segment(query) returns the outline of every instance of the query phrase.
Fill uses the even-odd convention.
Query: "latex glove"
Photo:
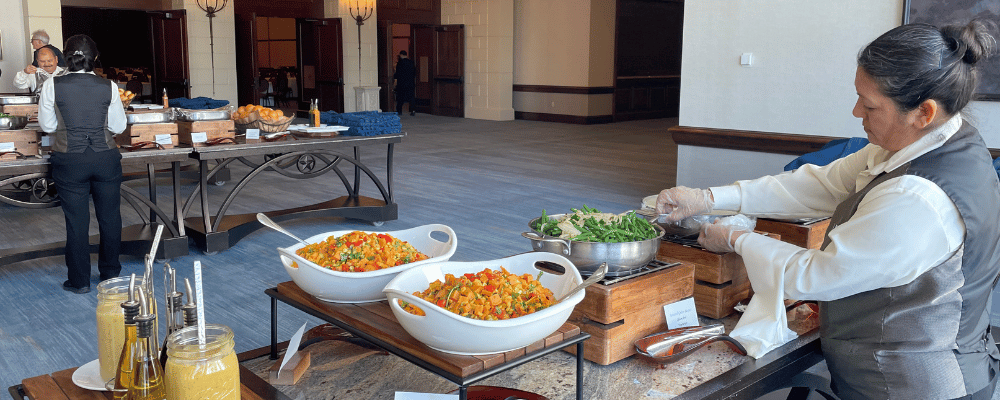
[[[752,232],[755,226],[755,220],[741,214],[718,219],[711,224],[703,224],[701,232],[698,239],[698,243],[707,250],[717,253],[735,252],[734,246],[735,242],[742,234]]]
[[[34,74],[37,70],[37,68],[30,64],[24,68],[24,73],[29,75]]]
[[[714,199],[710,190],[706,189],[697,189],[681,186],[677,186],[660,192],[657,199],[656,209],[659,214],[661,214],[659,222],[663,223],[676,222],[688,217],[697,215],[706,214],[712,211],[714,206]]]

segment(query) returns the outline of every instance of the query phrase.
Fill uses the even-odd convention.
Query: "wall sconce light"
[[[361,32],[361,27],[373,14],[375,10],[375,0],[354,0],[354,6],[349,6],[349,13],[356,22],[358,30],[359,72],[359,86],[361,85],[362,59]]]

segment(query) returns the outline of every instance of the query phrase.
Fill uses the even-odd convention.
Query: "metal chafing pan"
[[[28,117],[24,116],[13,115],[8,117],[0,117],[0,130],[14,130],[23,129],[27,125],[28,121]]]
[[[176,109],[176,119],[184,121],[203,121],[226,120],[231,118],[231,107],[225,107],[223,108],[208,110],[198,110]]]
[[[0,95],[0,105],[28,104],[38,104],[38,95]]]
[[[126,113],[127,124],[146,124],[159,123],[174,122],[175,116],[172,108],[152,111],[134,112],[130,112]]]
[[[528,226],[531,232],[523,232],[522,236],[531,240],[532,250],[537,251],[546,251],[562,255],[572,261],[582,275],[592,275],[602,263],[607,262],[608,266],[607,276],[612,277],[627,275],[636,269],[643,267],[655,258],[660,245],[660,240],[664,235],[664,229],[654,224],[653,228],[658,232],[656,237],[640,241],[612,243],[576,241],[544,235],[533,228],[538,218],[530,220]],[[556,214],[548,216],[554,219],[560,219],[564,214]]]

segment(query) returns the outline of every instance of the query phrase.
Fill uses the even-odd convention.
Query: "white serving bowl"
[[[429,224],[405,230],[384,232],[361,231],[367,233],[384,233],[409,243],[417,250],[429,257],[428,259],[379,270],[364,272],[341,272],[322,267],[297,255],[296,251],[305,246],[300,243],[284,248],[277,248],[281,260],[287,272],[295,283],[306,292],[323,301],[339,303],[360,303],[381,301],[387,299],[381,290],[399,273],[412,268],[431,263],[447,261],[455,252],[457,245],[456,233],[449,226],[438,224]],[[342,236],[353,231],[344,230],[319,234],[304,240],[311,244],[321,242],[332,236]],[[442,232],[448,235],[448,240],[443,242],[431,237],[431,232]],[[298,269],[292,266],[293,261],[298,264]]]
[[[552,291],[557,299],[581,283],[582,279],[573,263],[561,255],[547,252],[532,252],[495,260],[472,262],[447,262],[427,264],[402,272],[383,289],[389,300],[390,307],[401,326],[412,336],[433,349],[448,353],[462,355],[478,355],[498,353],[518,349],[543,339],[559,329],[568,319],[575,306],[583,300],[586,291],[580,291],[568,298],[547,308],[524,316],[498,321],[485,321],[460,316],[412,294],[426,290],[432,282],[439,280],[443,281],[448,273],[458,276],[468,273],[477,273],[487,268],[498,271],[501,266],[511,273],[519,275],[527,273],[537,275],[540,270],[534,266],[536,261],[550,261],[565,267],[566,272],[560,275],[545,272],[540,279],[541,284]],[[426,315],[418,316],[403,310],[398,300],[409,302],[422,309]]]

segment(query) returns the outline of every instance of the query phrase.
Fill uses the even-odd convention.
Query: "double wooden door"
[[[158,100],[165,89],[170,98],[190,98],[190,85],[188,60],[186,14],[185,10],[172,10],[170,11],[154,11],[148,12],[150,23],[152,45],[154,57],[152,70],[153,98]]]
[[[411,25],[410,34],[410,48],[408,52],[416,67],[415,102],[413,106],[417,112],[445,116],[464,117],[464,25]],[[385,88],[382,92],[386,100],[383,104],[383,108],[390,111],[395,109],[395,99],[392,91],[393,75],[397,58],[392,48],[392,23],[388,21],[379,21],[379,49],[380,73],[379,86]]]

